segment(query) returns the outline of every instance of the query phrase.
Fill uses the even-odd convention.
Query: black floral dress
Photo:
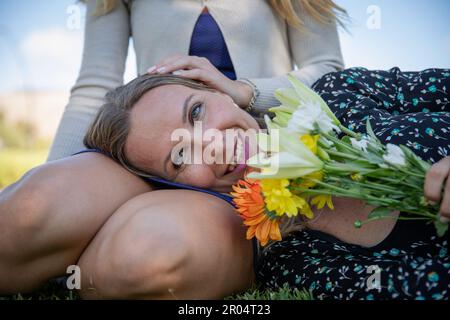
[[[266,287],[275,289],[286,284],[293,287],[309,289],[316,299],[448,299],[450,286],[449,232],[442,237],[437,236],[433,225],[419,220],[398,220],[394,228],[385,240],[373,247],[367,248],[342,242],[328,234],[311,230],[296,231],[263,251],[256,264],[257,280]],[[313,85],[313,89],[320,94],[343,124],[358,132],[365,132],[365,124],[368,117],[376,134],[382,142],[407,145],[423,158],[435,162],[450,154],[450,70],[428,69],[421,72],[401,72],[397,67],[386,71],[372,71],[362,68],[352,68],[344,71],[326,74]]]

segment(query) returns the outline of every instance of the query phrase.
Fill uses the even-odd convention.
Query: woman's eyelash
[[[198,102],[193,105],[189,113],[189,119],[191,124],[193,125],[194,121],[197,121],[202,112],[203,107],[203,103],[202,102]]]

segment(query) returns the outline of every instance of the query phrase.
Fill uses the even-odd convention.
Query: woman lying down
[[[439,238],[433,226],[420,220],[380,219],[355,230],[353,223],[356,219],[365,220],[370,210],[362,201],[333,197],[335,209],[315,212],[313,219],[302,218],[302,228],[286,231],[281,241],[262,247],[245,239],[245,230],[227,195],[233,184],[243,177],[246,168],[230,160],[252,156],[256,148],[244,148],[243,133],[260,129],[257,119],[236,106],[230,97],[193,80],[173,75],[143,75],[110,93],[84,138],[87,149],[71,157],[46,164],[31,171],[0,195],[2,249],[0,253],[0,293],[32,290],[48,279],[65,274],[68,265],[77,264],[81,271],[81,296],[87,298],[217,298],[247,289],[256,283],[269,288],[278,288],[286,284],[293,288],[308,289],[316,299],[448,299],[450,282],[450,261],[448,253],[448,233]],[[365,121],[368,117],[377,136],[382,142],[407,145],[421,157],[434,163],[426,177],[423,193],[428,200],[441,202],[440,213],[443,219],[450,217],[450,96],[450,70],[429,69],[421,72],[401,72],[397,67],[387,71],[371,71],[361,68],[354,68],[327,74],[312,86],[328,104],[342,124],[358,132],[364,132]],[[197,147],[225,154],[225,162],[186,161],[186,155]],[[200,122],[203,131],[211,129],[224,133],[220,149],[215,148],[216,139],[196,139],[195,131]],[[182,144],[173,137],[180,129],[187,134]],[[230,143],[224,131],[236,131]]]

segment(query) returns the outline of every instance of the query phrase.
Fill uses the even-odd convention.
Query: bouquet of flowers
[[[269,134],[258,133],[258,153],[246,161],[251,171],[233,187],[232,197],[238,212],[247,228],[247,240],[256,237],[263,247],[271,240],[276,241],[281,240],[280,223],[281,219],[296,218],[299,214],[311,219],[314,215],[311,206],[321,209],[326,206],[333,210],[332,196],[352,198],[362,200],[369,205],[375,206],[365,221],[355,221],[355,227],[359,228],[364,224],[376,219],[391,218],[392,211],[400,211],[408,214],[395,219],[421,219],[433,222],[440,237],[444,234],[448,226],[440,221],[438,215],[439,205],[427,202],[423,194],[423,187],[425,175],[431,164],[421,159],[405,146],[381,143],[373,132],[369,120],[366,124],[366,134],[356,133],[343,126],[320,96],[304,85],[293,76],[288,75],[293,88],[276,89],[275,96],[281,105],[268,110],[276,115],[272,120],[266,114],[265,119]]]

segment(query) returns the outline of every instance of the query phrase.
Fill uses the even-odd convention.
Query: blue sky
[[[349,33],[340,30],[341,41],[346,67],[363,66],[374,69],[386,69],[396,65],[405,70],[418,70],[430,67],[450,68],[450,0],[336,0],[336,2],[347,10],[352,20],[348,25]],[[2,71],[0,77],[0,92],[27,88],[32,89],[69,90],[76,79],[81,58],[83,31],[83,19],[80,28],[68,28],[67,23],[70,16],[67,10],[76,4],[83,16],[83,6],[74,0],[49,0],[43,1],[21,0],[0,0],[0,67]],[[367,8],[373,4],[381,11],[380,29],[369,29],[366,24],[367,20],[373,18],[372,13],[367,13]],[[125,80],[129,80],[135,75],[134,54],[130,53]]]

